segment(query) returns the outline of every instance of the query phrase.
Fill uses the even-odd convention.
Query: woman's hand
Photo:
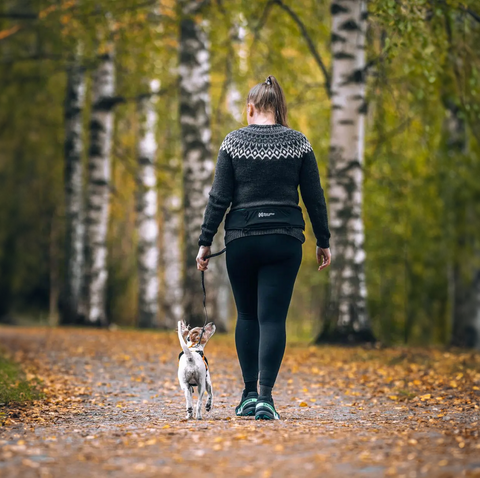
[[[320,264],[320,265],[318,269],[319,271],[323,269],[324,268],[329,266],[331,262],[331,255],[330,248],[321,248],[317,246],[316,249],[317,263]]]
[[[204,260],[204,257],[210,255],[210,247],[208,246],[200,246],[196,259],[197,265],[197,269],[203,271],[207,270],[208,269],[208,265],[209,259]]]

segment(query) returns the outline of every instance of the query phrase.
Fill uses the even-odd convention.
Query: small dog
[[[181,389],[184,391],[186,400],[187,419],[193,418],[193,386],[198,386],[198,393],[199,395],[196,408],[196,420],[202,420],[202,404],[204,392],[207,391],[208,396],[205,408],[207,412],[211,410],[213,403],[213,393],[210,374],[207,361],[203,351],[205,346],[214,333],[216,329],[215,325],[211,322],[205,326],[205,331],[199,344],[202,328],[196,327],[190,330],[183,321],[178,321],[178,336],[183,352],[180,353],[179,362],[178,377]]]

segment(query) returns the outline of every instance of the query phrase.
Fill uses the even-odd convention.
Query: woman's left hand
[[[208,269],[208,265],[209,259],[204,259],[204,257],[210,255],[210,247],[208,246],[200,246],[196,259],[197,265],[197,269],[203,271],[204,271]]]

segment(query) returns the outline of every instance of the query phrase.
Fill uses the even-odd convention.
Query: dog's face
[[[192,347],[198,344],[202,331],[202,327],[196,327],[192,329],[183,322],[182,323],[182,335],[184,339],[187,344],[187,346]],[[211,322],[205,326],[205,330],[202,337],[200,345],[203,348],[214,334],[216,330],[215,325]]]

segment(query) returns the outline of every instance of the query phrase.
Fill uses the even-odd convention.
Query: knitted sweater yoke
[[[307,138],[301,133],[279,124],[269,125],[252,124],[246,127],[233,131],[226,136],[220,147],[215,172],[213,184],[211,188],[198,243],[202,245],[210,246],[229,206],[233,209],[267,206],[291,206],[299,208],[299,188],[311,222],[318,246],[324,248],[329,247],[330,232],[328,226],[327,210],[315,155]],[[225,243],[245,235],[278,233],[291,235],[304,242],[303,230],[294,228],[281,228],[250,231],[226,231]]]

